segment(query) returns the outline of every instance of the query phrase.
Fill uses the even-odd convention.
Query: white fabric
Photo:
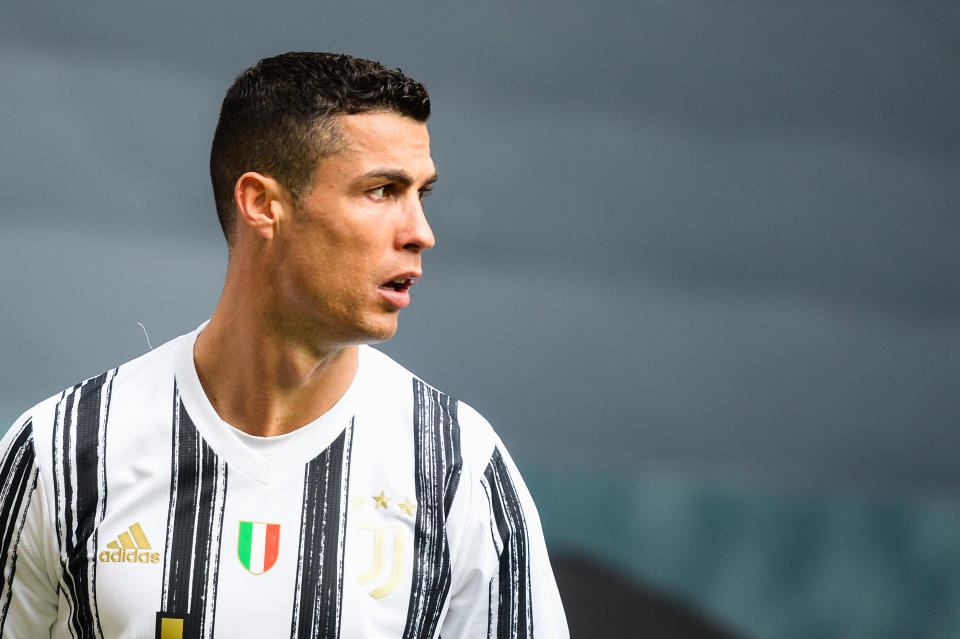
[[[106,431],[98,458],[104,470],[103,507],[93,511],[95,534],[80,564],[91,568],[94,577],[85,596],[95,604],[96,634],[111,638],[154,638],[172,551],[165,546],[170,533],[175,387],[187,415],[217,458],[216,477],[225,479],[210,556],[191,556],[193,570],[215,557],[204,637],[290,637],[291,617],[298,595],[306,465],[347,435],[349,480],[333,502],[345,512],[339,580],[339,637],[404,637],[414,572],[417,501],[413,375],[376,349],[361,347],[357,376],[339,403],[313,423],[276,439],[251,437],[224,423],[212,408],[198,380],[192,354],[198,328],[119,368],[105,385],[100,411]],[[499,583],[500,566],[508,547],[501,548],[486,474],[498,450],[519,499],[526,530],[517,532],[529,544],[522,556],[528,560],[533,634],[514,627],[506,635],[563,639],[569,635],[534,503],[497,435],[477,412],[461,402],[456,405],[462,459],[461,474],[444,524],[451,568],[449,586],[434,637],[486,638],[504,623],[500,591],[517,585]],[[21,529],[7,555],[16,573],[1,575],[8,608],[0,616],[3,638],[71,637],[71,604],[65,584],[61,513],[70,511],[64,489],[84,468],[55,480],[57,451],[55,423],[70,403],[60,394],[38,404],[17,421],[0,444],[0,459],[4,459],[21,426],[30,423],[38,475]],[[258,576],[243,566],[238,555],[240,521],[280,524],[279,549],[277,563]],[[142,561],[103,561],[127,550],[125,541]],[[265,540],[258,534],[254,566],[262,566]],[[136,541],[136,523],[150,548]],[[74,401],[72,420],[83,420]]]

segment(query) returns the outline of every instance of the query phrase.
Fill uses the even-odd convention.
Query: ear
[[[275,237],[283,218],[290,215],[292,208],[292,198],[287,188],[271,177],[257,172],[248,172],[240,176],[235,185],[234,195],[239,223],[263,238],[269,240]]]

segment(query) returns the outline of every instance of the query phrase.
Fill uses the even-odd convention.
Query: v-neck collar
[[[197,375],[193,353],[196,339],[207,323],[203,323],[195,331],[177,338],[175,357],[175,377],[180,399],[201,436],[228,465],[262,484],[271,483],[291,473],[302,473],[302,467],[326,449],[346,427],[354,415],[365,371],[369,366],[369,348],[361,345],[357,372],[349,388],[331,409],[312,422],[287,434],[271,437],[258,437],[247,434],[222,420],[208,400]]]

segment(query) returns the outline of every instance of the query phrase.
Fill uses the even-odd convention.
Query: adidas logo
[[[159,563],[160,557],[158,552],[150,552],[151,546],[146,537],[139,522],[129,527],[128,531],[121,532],[117,539],[106,544],[108,549],[99,553],[99,561],[104,562],[131,563]]]

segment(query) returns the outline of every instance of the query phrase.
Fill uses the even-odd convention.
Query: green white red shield
[[[241,564],[250,572],[258,575],[265,572],[275,565],[278,557],[279,545],[280,525],[260,522],[241,521],[239,530],[238,547],[238,553]]]

